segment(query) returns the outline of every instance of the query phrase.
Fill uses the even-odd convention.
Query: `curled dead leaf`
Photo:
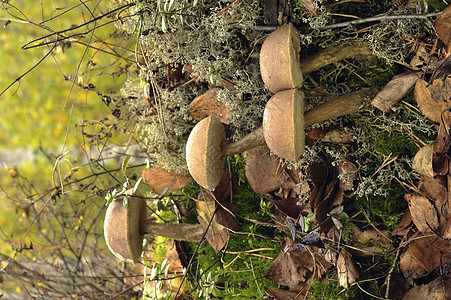
[[[419,174],[424,176],[428,178],[432,178],[434,177],[433,166],[433,156],[434,144],[429,144],[424,146],[416,153],[416,154],[413,160],[412,168]]]
[[[209,227],[207,227],[212,217],[215,210],[216,202],[211,200],[206,199],[205,195],[202,191],[199,195],[199,199],[196,204],[196,208],[198,213],[198,220],[200,224],[205,231],[208,228],[206,235],[206,238],[210,245],[211,245],[217,254],[220,250],[224,247],[228,241],[230,237],[230,233],[226,227],[218,223],[214,217]]]
[[[272,287],[265,287],[264,289],[268,296],[272,297],[273,299],[280,300],[295,300],[297,297],[299,293],[294,291],[290,291],[279,289]]]
[[[248,181],[253,190],[258,194],[264,194],[279,190],[281,183],[278,178],[277,171],[279,165],[279,161],[278,157],[274,155],[270,156],[270,149],[266,146],[259,146],[248,150],[245,169]]]
[[[314,262],[310,253],[301,251],[292,247],[285,253],[283,250],[279,255],[270,265],[264,276],[268,279],[278,284],[290,287],[290,288],[298,291],[304,286],[306,281],[311,275],[314,269]]]
[[[451,48],[451,34],[450,36],[451,28],[451,5],[449,5],[439,16],[434,22],[434,27],[436,31],[439,38],[446,44],[448,48]]]
[[[405,236],[408,234],[412,227],[413,226],[412,217],[408,208],[406,210],[402,217],[400,222],[395,229],[391,232],[392,235]]]
[[[414,97],[417,103],[420,110],[426,117],[432,121],[439,123],[441,119],[442,112],[450,107],[449,99],[451,98],[451,78],[447,78],[443,84],[442,80],[434,80],[430,86],[426,85],[428,83],[421,79],[418,80],[415,87]],[[447,125],[449,125],[448,114],[444,114],[444,120]]]
[[[319,128],[313,128],[308,134],[310,138],[320,140],[324,142],[334,143],[341,144],[348,143],[352,142],[352,141],[354,137],[354,133],[351,132],[346,129],[336,129],[327,131],[323,129]]]
[[[450,271],[451,261],[451,241],[442,239],[435,236],[422,236],[419,234],[411,238],[412,242],[408,246],[406,251],[400,255],[400,268],[405,271],[414,279],[422,277],[428,274],[441,265],[446,268],[445,272]]]
[[[451,290],[451,277],[446,277],[440,276],[428,284],[424,285],[416,286],[411,289],[404,294],[402,300],[419,299],[450,300]]]
[[[337,266],[339,285],[346,289],[352,284],[356,282],[359,277],[359,273],[357,268],[350,254],[345,250],[343,250],[339,253],[336,265]]]
[[[172,192],[185,186],[191,182],[192,178],[190,175],[186,175],[177,173],[172,171],[168,171],[162,167],[156,167],[146,170],[142,170],[141,174],[145,182],[149,185],[153,192],[159,195],[166,196],[170,195]]]
[[[219,91],[221,91],[221,88],[214,88],[209,90],[202,95],[197,97],[193,100],[189,106],[188,111],[189,115],[197,120],[201,120],[210,115],[216,116],[222,123],[226,124],[230,124],[231,120],[230,111],[224,102],[218,100],[217,96]]]
[[[409,210],[412,216],[412,220],[420,232],[431,232],[431,229],[435,229],[438,227],[439,223],[437,212],[435,206],[425,197],[421,195],[407,194],[406,193],[405,198],[409,205]]]

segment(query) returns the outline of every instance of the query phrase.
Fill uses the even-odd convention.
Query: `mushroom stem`
[[[318,53],[313,55],[306,58],[301,59],[300,63],[300,67],[303,74],[311,73],[329,64],[334,63],[347,58],[365,57],[369,56],[373,54],[366,44],[356,45],[352,43],[345,43],[330,47],[329,47]]]
[[[314,124],[337,117],[358,112],[360,107],[366,99],[376,92],[370,88],[365,88],[339,97],[326,103],[323,103],[308,111],[304,114],[305,122],[305,127],[308,127]],[[266,145],[262,127],[260,127],[236,142],[231,143],[225,146],[223,150],[222,149],[223,156],[229,156],[237,154],[257,146]]]
[[[154,236],[161,236],[166,237],[172,239],[191,242],[198,242],[200,241],[204,231],[199,224],[188,224],[156,223],[152,222],[148,222],[142,229],[140,228],[141,233],[145,236],[153,237]]]

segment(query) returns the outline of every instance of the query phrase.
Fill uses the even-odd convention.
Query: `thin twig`
[[[399,250],[396,253],[396,255],[391,267],[388,274],[386,281],[387,286],[386,288],[385,297],[387,300],[389,296],[390,286],[391,277],[396,265],[398,259],[401,251],[401,249],[397,249]],[[404,241],[405,237],[404,236],[402,241]]]
[[[318,28],[317,30],[321,30],[320,31],[324,30],[340,28],[367,23],[381,21],[395,20],[404,19],[426,19],[437,16],[441,14],[441,12],[435,12],[437,13],[433,13],[422,15],[416,15],[418,14],[410,15],[396,15],[392,16],[384,15],[372,17],[364,19],[355,20],[341,23],[333,24]]]

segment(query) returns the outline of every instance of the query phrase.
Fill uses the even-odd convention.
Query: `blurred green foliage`
[[[58,184],[60,179],[69,174],[74,166],[72,161],[81,159],[83,152],[90,146],[78,147],[86,141],[76,124],[83,120],[101,120],[105,118],[114,119],[111,115],[111,109],[102,102],[96,92],[113,95],[118,93],[125,79],[121,70],[131,61],[133,39],[117,39],[118,31],[113,23],[99,27],[110,20],[105,18],[81,27],[77,32],[67,31],[65,35],[86,31],[97,27],[92,36],[88,34],[60,42],[52,49],[53,43],[40,46],[40,42],[55,41],[56,34],[45,39],[35,40],[56,31],[83,24],[92,18],[91,14],[98,16],[105,14],[112,6],[111,1],[89,1],[82,5],[67,0],[55,2],[26,0],[12,3],[2,3],[0,13],[2,24],[0,34],[0,94],[16,79],[21,78],[0,96],[2,111],[0,118],[0,150],[14,150],[20,148],[27,148],[40,154],[33,160],[16,167],[4,163],[0,169],[0,200],[4,203],[0,217],[0,223],[4,238],[16,238],[21,236],[29,226],[32,218],[25,213],[26,196],[18,181],[29,180],[34,189],[26,191],[31,195],[35,195]],[[77,170],[77,176],[81,178],[93,172],[88,168]],[[12,249],[7,243],[1,243],[0,249],[1,253],[11,253]],[[55,163],[59,151],[63,152],[69,150],[75,150]],[[29,73],[22,76],[42,59],[48,52],[52,53]],[[25,45],[37,47],[25,50],[21,49]],[[120,141],[122,137],[114,136],[112,140]],[[73,201],[77,202],[78,197],[74,194]],[[25,200],[19,203],[17,199]]]

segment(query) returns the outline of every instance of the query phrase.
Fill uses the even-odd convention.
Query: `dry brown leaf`
[[[337,168],[338,172],[338,176],[340,179],[340,188],[346,191],[353,190],[354,190],[354,181],[356,178],[358,169],[357,168],[353,163],[345,159],[342,159],[338,164],[336,168]]]
[[[336,169],[329,165],[311,164],[308,169],[308,174],[314,185],[314,188],[309,197],[309,202],[314,212],[314,217],[312,221],[316,221],[320,227],[323,233],[327,233],[334,225],[332,219],[327,215],[331,210],[336,196],[340,188]]]
[[[324,142],[327,142],[340,144],[349,143],[353,140],[354,136],[354,133],[347,131],[347,129],[341,129],[327,130],[319,128],[313,128],[308,134],[310,138],[320,140]]]
[[[412,216],[412,220],[420,232],[431,232],[431,228],[434,229],[438,228],[439,222],[437,212],[434,205],[425,197],[421,195],[405,194],[405,199],[408,203],[410,212]]]
[[[217,95],[221,88],[214,88],[209,90],[202,95],[197,97],[193,100],[189,106],[188,110],[188,114],[192,117],[198,120],[201,120],[210,115],[216,116],[222,123],[226,124],[230,124],[231,120],[230,111],[226,104],[218,100]]]
[[[390,251],[392,247],[391,235],[388,231],[382,230],[369,229],[364,231],[362,231],[355,226],[353,226],[351,240],[352,238],[352,245],[354,248],[353,254],[357,256],[364,257],[375,255],[382,255],[388,251]]]
[[[355,264],[350,254],[345,250],[343,250],[339,253],[336,265],[337,266],[339,285],[346,289],[352,284],[357,281],[359,277],[359,273]]]
[[[392,107],[402,99],[416,83],[419,77],[418,74],[410,71],[406,71],[393,77],[385,86],[375,97],[371,102],[372,105],[377,108],[386,113],[390,112]]]
[[[391,235],[405,236],[408,234],[411,229],[413,224],[412,217],[408,208],[406,210],[402,217],[400,222],[396,228],[392,231]]]
[[[279,190],[281,183],[277,175],[277,170],[279,165],[279,161],[278,157],[274,155],[270,155],[270,149],[266,146],[259,146],[248,150],[245,169],[248,181],[253,190],[258,194],[264,194]]]
[[[441,234],[444,239],[451,239],[451,215],[449,215],[446,220],[443,224],[442,228],[439,230]]]
[[[413,240],[410,244],[405,252],[401,254],[400,261],[400,268],[405,271],[413,278],[419,278],[428,274],[441,265],[445,267],[449,272],[451,261],[451,240],[444,240],[435,236],[427,237],[423,237],[419,235],[411,238]]]
[[[412,168],[418,173],[428,178],[433,178],[434,174],[432,160],[433,162],[433,156],[434,144],[429,144],[424,146],[423,146],[416,154],[413,160]]]
[[[188,265],[188,261],[187,256],[184,250],[183,245],[180,241],[173,240],[169,240],[171,241],[168,241],[166,250],[165,254],[165,258],[167,258],[168,259],[169,269],[170,272],[177,272],[181,274],[183,273],[183,268],[187,266]]]
[[[290,250],[285,253],[282,251],[276,259],[272,262],[264,276],[269,280],[281,285],[287,286],[291,289],[299,290],[311,275],[314,269],[314,262],[310,253],[308,252],[303,252],[292,247]]]
[[[403,296],[402,300],[423,299],[446,300],[450,300],[451,290],[451,277],[444,277],[440,276],[428,284],[424,285],[416,286],[411,289]]]
[[[162,167],[157,167],[146,170],[142,170],[141,174],[145,182],[149,185],[153,192],[159,195],[165,196],[169,195],[176,190],[181,188],[185,186],[191,182],[192,178],[190,175],[185,175],[177,173],[172,171],[168,171]],[[162,195],[162,194],[167,187],[167,191]]]
[[[318,14],[316,10],[314,5],[314,1],[310,0],[300,0],[300,1],[305,8],[312,14],[315,16],[318,16]]]
[[[448,198],[448,191],[446,186],[447,184],[446,179],[441,176],[437,176],[436,178],[429,179],[421,176],[418,187],[423,194],[430,199],[432,199],[440,206],[446,203]],[[437,204],[436,207],[437,209]]]
[[[448,48],[451,48],[451,33],[450,35],[451,29],[451,5],[449,5],[439,16],[434,22],[434,27],[436,31],[439,38],[446,44]]]
[[[294,291],[289,291],[275,288],[271,287],[265,287],[264,289],[268,296],[272,297],[273,299],[280,300],[295,300],[299,293]],[[299,295],[302,296],[303,294]]]
[[[306,205],[299,205],[300,199],[296,197],[291,197],[293,198],[288,198],[274,201],[274,202],[276,206],[281,212],[290,217],[294,219],[297,219],[303,210]]]
[[[421,79],[418,80],[415,86],[414,96],[420,110],[427,118],[435,122],[439,123],[441,120],[441,116],[442,112],[450,107],[449,99],[451,98],[451,78],[445,79],[445,84],[441,79],[434,80],[430,86],[427,86],[427,82]],[[449,120],[447,120],[447,114],[444,114],[445,118],[445,122],[449,125]]]
[[[228,241],[230,237],[230,233],[226,227],[220,224],[214,219],[213,220],[206,234],[206,238],[209,243],[217,253],[225,246]],[[196,208],[198,213],[198,220],[200,224],[205,231],[209,223],[215,209],[216,203],[215,201],[207,200],[198,200],[196,204]],[[199,195],[199,199],[204,199],[202,191]]]

